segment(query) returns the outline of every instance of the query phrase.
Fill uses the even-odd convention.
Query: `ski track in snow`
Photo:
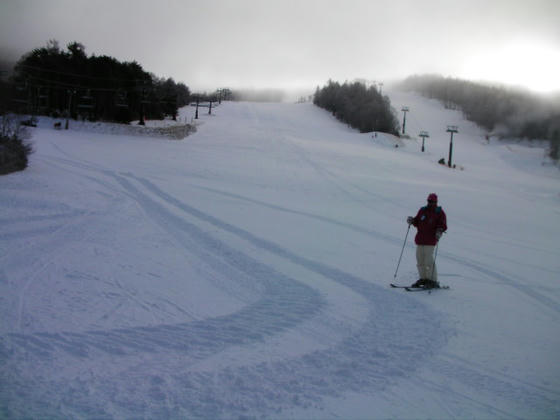
[[[164,181],[151,180],[139,172],[110,170],[98,163],[79,159],[52,142],[50,152],[39,157],[44,164],[82,183],[105,200],[102,212],[59,207],[51,214],[1,217],[0,221],[18,226],[0,234],[0,241],[20,238],[19,249],[41,257],[28,265],[25,255],[11,254],[0,259],[13,267],[26,266],[19,293],[15,331],[0,335],[0,417],[92,418],[282,418],[293,410],[314,413],[321,412],[327,399],[344,397],[345,393],[381,394],[409,377],[414,384],[416,371],[430,369],[434,377],[416,385],[437,395],[435,404],[452,418],[484,414],[494,417],[521,418],[509,405],[493,405],[493,398],[512,400],[537,417],[560,416],[560,391],[496,371],[446,352],[438,353],[455,333],[452,325],[420,298],[386,289],[330,264],[307,257],[230,221],[202,209],[167,190]],[[157,303],[140,297],[117,278],[112,280],[111,289],[118,292],[116,311],[126,300],[152,315],[150,325],[80,331],[27,331],[26,317],[29,312],[30,290],[60,261],[76,242],[87,242],[93,233],[87,230],[91,223],[99,224],[114,211],[133,204],[145,217],[141,220],[165,235],[183,252],[209,264],[218,286],[244,305],[232,312],[213,317],[198,317],[170,300]],[[400,203],[339,176],[304,148],[293,133],[275,129],[273,138],[303,164],[312,169],[320,180],[348,200],[373,211],[372,200],[397,208]],[[238,193],[185,181],[185,187],[344,230],[399,248],[403,239],[332,217],[272,203]],[[557,318],[559,310],[556,300],[525,285],[522,278],[443,250],[438,257],[502,283],[535,301],[538,308]],[[266,124],[283,124],[270,113],[259,112],[250,104],[244,110],[253,121],[252,129],[271,130]],[[184,322],[158,323],[165,310],[183,315]],[[333,284],[348,295],[344,304],[329,292]],[[487,395],[473,396],[472,389],[487,389]],[[86,278],[86,273],[66,274],[66,278]],[[402,397],[414,407],[414,394]],[[13,205],[39,207],[22,201]],[[0,283],[9,281],[0,270]],[[322,412],[327,417],[338,417],[335,413]],[[20,227],[35,222],[37,227]]]
[[[518,276],[511,274],[501,273],[493,270],[480,263],[445,252],[443,252],[442,256],[456,263],[470,268],[476,271],[508,286],[515,289],[521,293],[538,302],[540,308],[545,307],[547,308],[556,315],[560,314],[560,303],[539,292],[532,286]]]
[[[94,171],[93,175],[80,175],[104,187],[109,187],[109,182],[100,179],[115,179],[126,195],[134,199],[152,220],[191,252],[200,253],[199,257],[212,261],[213,267],[226,273],[237,270],[264,287],[263,297],[232,315],[182,324],[78,333],[56,333],[8,334],[2,337],[1,356],[10,387],[2,393],[3,406],[17,398],[26,400],[26,407],[10,407],[16,413],[43,413],[58,417],[57,407],[65,407],[61,417],[83,413],[93,417],[113,416],[182,416],[206,418],[241,415],[247,412],[275,413],[285,407],[319,405],[323,396],[338,395],[345,390],[380,389],[387,385],[387,379],[407,375],[415,364],[420,364],[428,350],[441,345],[446,333],[437,322],[420,331],[415,326],[418,321],[426,323],[435,316],[419,303],[409,302],[405,311],[395,295],[352,275],[297,255],[273,243],[202,212],[172,197],[147,180],[128,174],[118,174],[84,163],[57,158],[58,163],[73,168],[68,172],[77,176],[76,168]],[[265,343],[269,338],[296,327],[307,320],[321,317],[325,303],[317,291],[276,271],[207,234],[193,223],[186,221],[187,217],[198,219],[250,242],[260,248],[349,288],[368,301],[369,312],[355,333],[337,340],[327,338],[337,344],[296,357],[215,370],[190,369],[204,360],[233,347],[243,348]],[[69,359],[73,362],[71,379],[65,376],[45,383],[37,397],[37,380],[44,375],[56,377],[55,369],[66,370]],[[102,401],[111,402],[106,406],[97,405],[88,398],[92,393],[103,395]],[[101,373],[92,371],[92,360],[98,358],[106,364]],[[126,401],[130,393],[146,395],[142,403]],[[188,217],[176,216],[164,205],[176,207]],[[34,367],[33,371],[24,370],[19,363],[23,358]],[[34,279],[44,267],[43,263],[35,270]],[[380,323],[380,313],[390,319]],[[44,259],[52,262],[53,254],[49,253]],[[66,249],[53,247],[59,255]],[[22,290],[22,303],[26,291],[30,283]],[[64,228],[71,231],[76,226],[68,225]],[[110,372],[114,370],[120,374],[115,377]]]
[[[446,258],[458,264],[472,269],[499,282],[502,282],[546,306],[556,313],[560,312],[560,304],[554,300],[526,285],[524,281],[516,275],[497,272],[479,262],[470,260],[450,253],[446,251],[442,251],[439,255],[440,258]],[[227,192],[205,187],[195,185],[191,185],[191,187],[208,191],[217,194],[230,197],[276,210],[301,216],[338,226],[348,229],[362,235],[367,235],[397,245],[401,245],[401,240],[395,237],[386,235],[376,231],[331,219],[320,215],[291,209],[267,203]],[[346,189],[342,189],[346,194],[351,195]],[[362,187],[358,190],[366,192]],[[329,175],[329,177],[334,177],[334,175]]]

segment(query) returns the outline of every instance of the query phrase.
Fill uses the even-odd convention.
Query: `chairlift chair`
[[[121,108],[128,108],[129,106],[127,100],[127,94],[126,92],[122,90],[118,90],[115,95],[115,106]]]

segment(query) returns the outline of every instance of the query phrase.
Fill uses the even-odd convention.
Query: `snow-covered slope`
[[[541,165],[543,149],[486,142],[482,131],[432,100],[395,92],[390,95],[396,109],[408,105],[407,132],[430,131],[426,152],[421,154],[418,140],[397,140],[385,135],[358,134],[311,104],[223,103],[211,116],[204,114],[197,133],[181,141],[38,128],[34,132],[35,153],[27,170],[0,178],[0,416],[8,418],[438,418],[555,418],[560,416],[560,273],[559,256],[560,177],[557,168]],[[442,240],[437,254],[441,282],[452,290],[413,294],[389,288],[406,233],[406,216],[414,214],[430,192],[437,192],[448,217],[449,231]],[[413,236],[410,232],[396,281],[407,284],[416,279]],[[436,163],[448,151],[447,125],[459,125],[453,160],[464,169],[451,170]],[[193,109],[185,108],[181,117],[188,119]]]

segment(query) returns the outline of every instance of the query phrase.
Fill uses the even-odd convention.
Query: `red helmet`
[[[435,193],[431,193],[431,195],[430,193],[427,199],[428,201],[432,201],[437,202],[438,200],[438,198],[436,194]]]

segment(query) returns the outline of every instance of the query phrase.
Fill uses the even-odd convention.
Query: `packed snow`
[[[0,418],[100,419],[151,418],[226,419],[514,418],[543,419],[560,418],[560,170],[545,159],[545,149],[517,142],[499,142],[438,102],[407,93],[389,93],[395,110],[408,106],[406,138],[358,133],[311,104],[224,103],[196,121],[198,131],[181,141],[71,125],[70,130],[54,130],[50,121],[32,130],[34,150],[28,170],[0,177]],[[389,283],[409,284],[416,280],[413,229],[407,234],[406,216],[414,215],[431,191],[438,194],[450,228],[439,243],[437,258],[439,280],[451,289],[412,293],[390,288]],[[459,126],[454,139],[453,170],[436,162],[448,156],[448,125]],[[425,153],[420,152],[419,130],[429,131]],[[193,107],[182,108],[179,120],[192,122]],[[403,260],[395,272],[404,243]]]

